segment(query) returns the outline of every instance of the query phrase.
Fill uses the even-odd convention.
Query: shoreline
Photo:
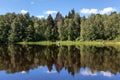
[[[58,42],[59,42],[60,45],[99,45],[103,46],[108,45],[114,45],[112,46],[116,45],[120,45],[120,41],[54,41],[55,42],[49,41],[39,41],[37,42],[18,42],[15,44],[28,45],[58,45]]]

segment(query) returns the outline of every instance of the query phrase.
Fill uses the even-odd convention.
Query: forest
[[[120,13],[114,12],[109,13],[111,14],[91,14],[91,15],[87,17],[83,16],[82,17],[73,9],[70,11],[69,11],[67,15],[63,16],[62,15],[59,11],[54,18],[50,15],[49,14],[47,18],[42,18],[40,19],[34,16],[30,16],[29,12],[25,14],[7,13],[3,15],[0,15],[0,43],[10,43],[20,42],[24,42],[47,41],[54,41],[59,40],[64,41],[68,40],[69,41],[87,41],[106,40],[120,40]]]

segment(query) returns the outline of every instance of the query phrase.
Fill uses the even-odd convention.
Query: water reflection
[[[89,75],[94,76],[100,74],[110,77],[116,75],[119,71],[120,73],[120,49],[117,47],[104,47],[98,46],[100,47],[92,46],[63,46],[59,47],[55,46],[36,46],[18,45],[3,45],[5,46],[0,46],[0,70],[5,70],[8,74],[19,72],[25,73],[29,72],[29,70],[37,68],[40,66],[47,66],[48,70],[47,73],[55,73],[55,71],[53,71],[53,65],[58,73],[59,73],[64,69],[68,71],[68,73],[74,76],[76,74],[80,73],[83,75]],[[81,70],[79,69],[84,68]]]

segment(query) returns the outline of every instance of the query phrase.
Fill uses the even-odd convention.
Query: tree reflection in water
[[[8,74],[9,73],[12,73],[24,71],[28,71],[31,69],[38,68],[36,67],[43,66],[47,66],[49,71],[52,71],[53,64],[55,67],[57,72],[59,72],[64,68],[72,75],[76,74],[74,73],[79,73],[80,69],[80,68],[84,68],[88,67],[92,72],[97,71],[109,71],[114,74],[115,74],[118,72],[120,72],[120,50],[118,47],[114,47],[108,46],[110,47],[98,46],[63,46],[59,47],[55,46],[44,46],[20,45],[3,45],[5,46],[0,46],[0,70],[6,70]]]

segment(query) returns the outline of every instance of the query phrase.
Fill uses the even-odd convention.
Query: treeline
[[[50,15],[45,19],[46,18],[38,19],[38,18],[34,16],[30,16],[30,14],[28,13],[23,15],[23,14],[8,13],[4,15],[0,15],[0,43],[9,43],[27,41],[43,41],[48,40],[52,41],[59,40],[72,40],[70,41],[77,40],[85,41],[100,40],[115,40],[115,39],[119,40],[120,38],[120,13],[112,12],[112,13],[108,15],[104,14],[105,15],[97,14],[92,14],[88,17],[80,17],[80,16],[78,13],[77,14],[73,8],[64,18],[60,12],[58,12],[54,18]]]

